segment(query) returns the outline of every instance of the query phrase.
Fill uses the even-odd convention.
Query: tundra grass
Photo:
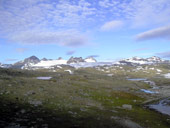
[[[0,126],[2,127],[18,125],[22,126],[33,127],[47,127],[51,128],[60,127],[66,127],[99,128],[107,127],[108,128],[114,127],[117,128],[129,127],[131,126],[126,126],[119,121],[124,120],[130,120],[138,124],[142,127],[147,128],[169,128],[170,124],[170,117],[169,117],[147,109],[142,105],[144,101],[149,99],[153,96],[148,94],[146,95],[139,90],[142,88],[149,88],[148,85],[141,82],[135,82],[127,81],[124,76],[119,75],[111,77],[106,76],[104,73],[94,72],[94,69],[89,68],[88,70],[81,69],[76,71],[73,75],[63,72],[57,72],[53,73],[49,72],[39,71],[38,72],[34,71],[6,70],[4,69],[0,70],[1,74],[0,81]],[[38,76],[50,76],[54,77],[50,80],[37,80],[36,77]],[[132,107],[130,109],[124,108],[123,105],[129,105]],[[37,102],[37,104],[33,103]]]

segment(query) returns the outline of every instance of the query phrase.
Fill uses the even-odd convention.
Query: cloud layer
[[[5,62],[9,62],[18,61],[18,59],[6,59]]]
[[[170,23],[170,17],[169,19],[170,9],[170,1],[166,0],[155,0],[151,1],[147,0],[123,0],[125,1],[105,0],[92,1],[84,0],[59,0],[55,1],[51,0],[20,0],[20,2],[17,0],[0,0],[0,38],[4,38],[8,39],[13,42],[19,43],[30,44],[56,44],[68,47],[83,46],[89,43],[89,37],[85,34],[85,31],[93,30],[93,28],[100,28],[105,31],[109,31],[119,27],[124,23],[129,25],[125,27],[137,27],[141,28],[145,27],[149,27],[153,25],[157,26],[166,25]],[[147,33],[143,33],[143,35],[140,35],[136,38],[141,39],[153,37],[157,37],[151,32]],[[75,32],[67,32],[71,30],[77,31]]]
[[[167,52],[157,53],[155,54],[159,56],[160,56],[164,58],[170,58],[170,51]]]
[[[101,25],[101,30],[104,31],[110,31],[120,27],[123,25],[123,22],[118,20],[114,20],[112,21],[106,22],[102,27]]]
[[[101,56],[98,55],[91,55],[87,57],[87,58],[91,57],[96,58]]]
[[[158,28],[148,31],[141,33],[136,36],[136,40],[138,41],[142,41],[152,39],[160,39],[158,38],[162,39],[166,39],[170,40],[170,26],[165,26],[167,27],[162,27]]]
[[[0,0],[0,24],[1,32],[13,32],[29,30],[36,29],[50,29],[75,28],[82,28],[90,26],[100,22],[102,23],[111,21],[119,19],[126,21],[130,21],[133,25],[142,27],[146,25],[150,25],[157,24],[161,25],[170,22],[169,14],[170,12],[170,1],[164,0],[153,0],[155,1],[141,0],[116,1],[114,0],[99,0],[95,2],[84,0],[59,0],[55,1],[49,0],[21,0],[19,3],[18,0]]]
[[[82,46],[88,44],[88,40],[89,40],[88,36],[76,28],[80,28],[80,26],[84,26],[88,23],[91,22],[91,18],[88,16],[95,14],[96,9],[91,6],[91,4],[83,0],[77,1],[79,2],[73,1],[74,2],[59,0],[60,1],[36,0],[23,0],[19,2],[16,0],[1,0],[0,13],[0,30],[1,38],[6,38],[11,42],[27,44],[55,44],[68,47],[73,47]]]
[[[26,48],[18,48],[17,47],[16,52],[21,53],[23,53],[29,49]]]
[[[8,32],[15,32],[24,30],[41,29],[52,29],[67,28],[71,28],[82,25],[86,20],[86,23],[90,22],[91,20],[89,16],[95,14],[96,9],[91,6],[91,4],[83,0],[77,1],[79,2],[73,1],[74,2],[69,1],[57,0],[59,1],[43,0],[21,0],[19,3],[18,0],[1,0],[0,15],[0,23],[1,31]]]
[[[68,30],[66,31],[50,32],[46,31],[42,32],[38,31],[32,31],[22,32],[16,35],[11,36],[11,40],[12,42],[16,42],[24,44],[57,44],[63,46],[74,47],[86,45],[88,44],[88,40],[86,36],[74,30]]]
[[[73,50],[69,51],[65,54],[68,55],[72,55],[76,52]]]
[[[154,1],[148,0],[123,0],[125,1],[117,0],[101,0],[103,1],[99,1],[99,5],[103,8],[108,11],[109,14],[106,15],[110,16],[107,18],[112,18],[113,20],[113,17],[117,19],[122,19],[126,21],[131,23],[130,26],[135,27],[139,27],[141,28],[150,26],[155,25],[164,25],[169,23],[170,21],[169,15],[170,13],[170,1],[166,0],[152,0]]]

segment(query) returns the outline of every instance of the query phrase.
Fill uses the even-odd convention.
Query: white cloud
[[[170,58],[170,51],[165,52],[157,53],[156,54],[156,55],[166,58]]]
[[[104,24],[101,28],[101,30],[106,31],[114,30],[122,25],[126,22],[130,23],[132,26],[139,27],[157,25],[155,26],[165,25],[170,23],[170,17],[169,19],[170,9],[170,1],[166,0],[151,0],[153,1],[145,0],[128,0],[123,1],[107,0],[98,0],[98,2],[82,0],[60,0],[54,1],[50,0],[20,0],[20,2],[17,0],[0,0],[0,36],[1,38],[5,37],[16,42],[31,44],[35,43],[38,44],[49,43],[53,43],[65,46],[76,44],[75,47],[78,44],[82,45],[87,44],[88,37],[81,33],[85,31],[98,26],[98,24],[103,24],[104,21],[110,21]],[[69,29],[77,29],[76,35],[66,32],[63,31]],[[111,21],[114,19],[120,19],[123,21]],[[67,37],[65,40],[58,37]],[[78,41],[80,43],[74,43]],[[40,37],[40,39],[37,38]],[[70,39],[67,38],[70,37]],[[35,39],[35,41],[32,40]]]
[[[101,25],[101,30],[104,31],[110,31],[120,27],[123,25],[123,22],[119,20],[114,20],[112,21],[106,22],[102,27]]]
[[[162,27],[151,30],[141,33],[136,36],[136,40],[139,41],[147,40],[151,39],[155,39],[159,38],[162,39],[166,39],[170,40],[170,26],[165,26],[167,27]]]
[[[151,25],[164,25],[169,23],[170,21],[169,15],[170,13],[170,1],[164,0],[156,0],[152,1],[144,0],[135,0],[130,4],[129,9],[130,10],[129,12],[127,11],[129,15],[129,18],[132,22],[132,26],[135,27],[147,27]],[[133,8],[131,11],[130,8]]]
[[[101,56],[97,55],[89,55],[91,56],[87,56],[87,58],[91,57],[96,58]]]
[[[99,6],[101,6],[101,8],[105,8],[103,10],[104,12],[107,8],[107,12],[103,15],[109,16],[106,18],[118,18],[116,19],[122,18],[127,22],[131,25],[129,26],[135,28],[140,28],[147,27],[155,25],[155,26],[166,25],[170,22],[169,13],[170,15],[170,1],[168,0],[134,0],[122,1],[108,0],[104,0],[99,2]]]
[[[23,44],[55,44],[68,47],[76,47],[85,45],[89,44],[88,39],[88,37],[86,35],[82,34],[75,30],[67,30],[63,31],[59,31],[55,32],[45,31],[32,31],[22,32],[14,35],[10,37],[10,41],[13,42],[17,42]]]
[[[12,42],[18,43],[31,44],[56,44],[68,47],[73,47],[82,46],[88,44],[88,38],[86,34],[82,34],[81,30],[86,31],[82,27],[93,20],[89,17],[96,14],[96,9],[89,3],[84,0],[76,1],[65,1],[61,0],[57,1],[39,0],[23,0],[19,2],[16,0],[0,0],[1,4],[0,9],[0,38],[6,38]],[[74,31],[70,31],[70,29],[74,29]]]
[[[96,23],[108,20],[117,19],[121,19],[127,22],[131,23],[132,26],[139,27],[154,25],[161,25],[166,24],[170,22],[169,13],[170,15],[170,1],[164,0],[155,0],[151,1],[145,0],[130,0],[126,1],[104,0],[98,0],[98,2],[89,1],[83,0],[70,0],[72,1],[64,0],[53,1],[43,0],[21,0],[19,3],[18,0],[0,0],[0,31],[1,35],[5,33],[9,33],[9,32],[13,33],[17,31],[24,31],[30,29],[35,29],[39,28],[44,29],[73,28],[81,28],[83,31],[85,27],[93,26]]]
[[[17,1],[19,0],[2,0],[0,10],[0,28],[1,28],[0,32],[7,33],[11,32],[11,33],[20,31],[24,31],[29,29],[50,28],[48,29],[61,28],[75,28],[75,27],[79,28],[79,26],[82,26],[90,22],[91,22],[91,20],[90,16],[93,15],[95,16],[96,12],[96,9],[89,3],[83,0],[71,2],[67,1],[60,1],[62,0],[57,1],[37,0],[23,0],[19,2]]]
[[[111,0],[113,1],[105,0],[101,0],[103,1],[99,1],[99,5],[102,7],[107,8],[112,7],[119,3],[120,2],[113,0],[115,1]]]
[[[22,53],[23,53],[29,49],[26,48],[19,48],[15,49],[17,51],[15,52]]]
[[[18,61],[18,59],[14,59],[8,58],[10,59],[5,59],[5,63],[6,62]]]

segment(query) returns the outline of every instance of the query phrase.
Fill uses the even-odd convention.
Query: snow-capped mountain
[[[81,57],[72,57],[68,60],[65,60],[60,57],[57,59],[50,59],[44,58],[40,60],[40,59],[35,56],[30,56],[32,57],[27,58],[22,61],[20,61],[12,65],[12,68],[30,69],[48,68],[49,68],[53,66],[53,67],[57,65],[68,65],[72,66],[72,64],[80,64],[81,62],[81,65],[85,65],[87,63],[92,63],[97,62],[93,57],[89,57],[84,59]]]
[[[11,68],[12,64],[1,64],[0,68],[1,67],[2,68]]]
[[[84,59],[81,57],[71,57],[67,62],[67,64],[73,64],[84,63],[85,62],[90,63],[97,62],[96,59],[95,59],[92,57],[88,57]]]
[[[164,62],[164,60],[159,57],[154,56],[146,59],[148,62]]]
[[[39,58],[38,58],[35,56],[30,56],[32,57],[27,58],[22,61],[17,62],[16,64],[15,62],[12,66],[12,68],[19,68],[24,69],[32,66],[40,62]]]
[[[170,63],[170,61],[164,60],[163,60],[160,58],[155,56],[147,58],[134,57],[126,59],[121,60],[116,62],[98,62],[92,57],[88,57],[84,59],[81,57],[72,57],[68,60],[63,59],[60,57],[57,59],[50,59],[44,58],[40,60],[40,59],[35,56],[32,56],[27,58],[22,61],[20,61],[11,65],[12,64],[1,64],[0,62],[0,67],[5,68],[11,68],[28,69],[42,69],[44,68],[49,69],[57,67],[61,68],[64,66],[69,66],[77,68],[86,67],[91,67],[102,66],[107,65],[105,66],[118,65],[129,65],[133,66],[137,65],[148,64],[167,63]]]
[[[48,59],[47,58],[43,58],[43,59],[40,60],[42,61],[48,61]]]
[[[0,63],[0,67],[3,68],[9,68],[13,65],[9,64],[4,64]]]
[[[71,57],[67,62],[67,64],[72,64],[84,62],[86,61],[81,57]]]
[[[84,59],[81,57],[72,57],[68,60],[65,60],[60,57],[56,60],[48,59],[43,59],[38,63],[32,66],[31,68],[37,68],[35,69],[40,68],[45,68],[56,67],[56,65],[66,65],[74,67],[93,67],[95,65],[99,65],[95,62],[97,62],[93,57],[89,57]]]
[[[130,65],[137,64],[150,64],[161,63],[165,62],[165,61],[158,57],[154,56],[153,57],[147,58],[146,59],[138,57],[134,57],[126,59],[121,60],[119,61],[122,65],[124,63],[125,64],[129,64],[127,65],[132,64]]]
[[[67,60],[65,60],[60,57],[61,58],[59,58],[55,60],[49,59],[51,60],[45,59],[43,59],[39,62],[31,66],[34,67],[40,67],[49,68],[47,67],[58,65],[67,64]]]

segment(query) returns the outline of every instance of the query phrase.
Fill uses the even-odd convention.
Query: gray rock
[[[122,108],[130,110],[132,109],[132,105],[127,104],[123,104],[125,105],[122,105]]]
[[[35,106],[37,106],[42,105],[42,101],[35,100],[31,100],[30,102],[29,100],[29,103]]]
[[[130,128],[142,128],[140,125],[130,120],[123,120],[122,123],[123,124],[127,127]]]
[[[85,62],[83,58],[81,57],[71,57],[67,62],[67,64],[75,63],[84,62]]]

